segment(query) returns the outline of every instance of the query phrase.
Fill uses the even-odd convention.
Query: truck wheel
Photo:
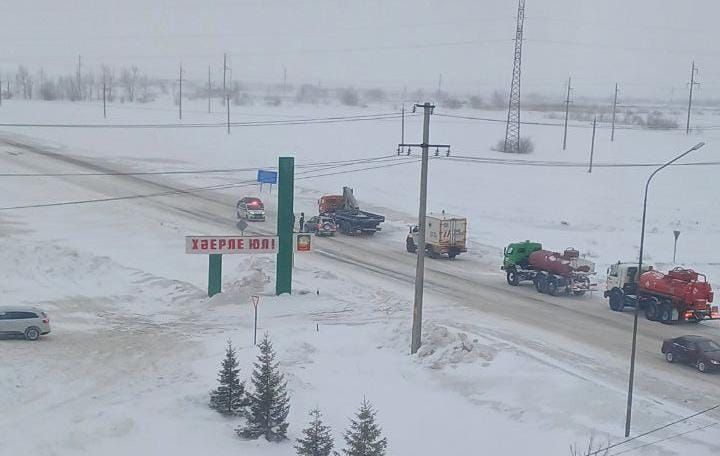
[[[557,296],[558,294],[558,286],[557,281],[554,277],[550,277],[547,281],[546,286],[546,291],[552,296]]]
[[[647,320],[653,321],[657,320],[658,314],[658,305],[657,300],[651,300],[646,304],[645,309],[645,315]]]
[[[660,308],[658,318],[659,316],[659,321],[665,324],[669,324],[671,322],[672,318],[672,308],[671,306],[667,304],[663,304]]]
[[[517,272],[514,268],[510,268],[512,269],[508,269],[506,277],[507,279],[507,283],[512,286],[516,286],[519,285],[519,278]]]
[[[540,293],[545,293],[547,285],[546,277],[542,274],[538,274],[536,277],[535,282],[536,290]]]
[[[577,291],[573,291],[573,295],[578,296],[582,296],[586,293],[585,292],[584,290],[575,290]]]
[[[617,289],[613,289],[610,293],[609,298],[609,305],[612,310],[620,312],[624,309],[624,296],[621,290]]]

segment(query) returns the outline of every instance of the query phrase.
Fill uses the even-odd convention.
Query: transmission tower
[[[523,37],[524,18],[525,6],[525,0],[518,0],[518,7],[516,33],[514,51],[514,60],[506,128],[506,132],[503,152],[520,153],[520,93],[522,45]]]

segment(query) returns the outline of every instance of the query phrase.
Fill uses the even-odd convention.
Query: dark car
[[[305,222],[304,227],[304,231],[310,233],[315,233],[319,236],[333,236],[336,231],[336,225],[333,219],[329,217],[321,216],[314,216]]]
[[[263,202],[258,197],[245,197],[238,201],[236,208],[237,220],[244,219],[250,221],[265,221],[265,211]]]
[[[664,340],[661,350],[668,362],[682,362],[690,364],[696,367],[699,371],[703,372],[720,369],[720,345],[711,339],[700,336],[689,335],[671,339]]]

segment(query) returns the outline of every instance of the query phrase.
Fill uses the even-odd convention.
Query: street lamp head
[[[700,142],[691,148],[690,150],[695,151],[703,147],[707,143],[703,142]]]

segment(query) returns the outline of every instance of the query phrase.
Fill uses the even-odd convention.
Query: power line
[[[606,446],[586,455],[588,456],[595,456],[611,449],[630,442],[659,431],[701,415],[702,415],[716,409],[720,408],[720,404],[712,406],[688,416],[679,419],[637,435],[626,439],[617,443]]]
[[[86,176],[90,177],[95,176],[132,176],[155,175],[218,174],[255,171],[259,169],[276,169],[276,166],[257,166],[259,167],[237,168],[209,169],[193,170],[175,170],[153,171],[121,172],[97,172],[75,173],[0,173],[0,177],[79,177]],[[296,168],[305,168],[329,165],[335,165],[344,166],[369,162],[377,162],[389,159],[397,158],[395,154],[382,156],[339,161],[319,162],[296,165]]]
[[[225,127],[229,124],[226,122],[217,122],[213,123],[177,123],[155,124],[81,124],[59,123],[0,123],[0,127],[26,127],[49,128],[96,128],[121,129],[186,128],[202,128]],[[277,120],[236,122],[231,122],[230,125],[239,127],[287,125],[322,124],[364,121],[385,120],[395,119],[400,117],[401,113],[383,113],[379,114],[374,114],[347,116],[341,116]]]
[[[171,190],[162,192],[101,198],[68,201],[3,207],[0,207],[0,211],[36,208],[54,207],[98,203],[113,202],[117,201],[139,199],[190,194],[214,190],[218,190],[253,186],[258,183],[254,180],[239,181],[241,182],[178,190]],[[323,171],[326,169],[307,170],[294,180],[310,179],[358,172],[407,164],[417,163],[420,159],[403,157],[398,158],[394,157],[397,162],[381,164],[377,166],[370,166],[362,168],[319,174],[301,176],[307,174]]]
[[[576,167],[581,168],[586,167],[587,163],[564,161],[523,160],[521,159],[500,159],[488,157],[479,157],[456,155],[445,158],[446,160],[470,163],[475,163],[495,165],[528,166],[553,167],[568,167],[572,168]],[[593,163],[593,167],[610,168],[656,167],[662,165],[657,163],[644,163],[638,162],[634,163],[610,162]],[[711,166],[720,165],[720,161],[708,161],[702,162],[675,163],[671,166]]]
[[[615,453],[611,456],[616,456],[627,453],[633,452],[637,450],[663,442],[672,439],[695,432],[711,427],[716,426],[720,424],[720,422],[716,422],[706,425],[702,426],[686,431],[679,433],[674,434],[659,440],[647,443]]]

